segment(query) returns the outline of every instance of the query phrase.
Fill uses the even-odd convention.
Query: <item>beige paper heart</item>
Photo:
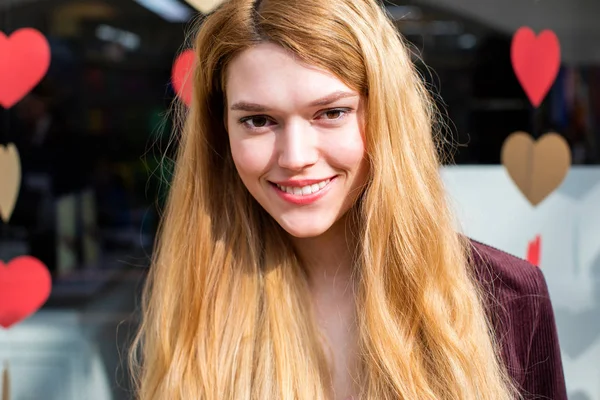
[[[16,146],[12,143],[5,146],[0,145],[0,217],[7,224],[14,209],[17,199],[20,187],[21,179],[21,168],[19,155]]]
[[[190,5],[197,10],[203,13],[203,14],[207,14],[217,8],[224,0],[184,0]]]
[[[510,177],[532,205],[536,206],[555,190],[559,187],[569,171],[571,163],[571,155],[568,143],[563,137],[556,133],[545,134],[536,141],[527,132],[515,132],[506,139],[503,145],[501,153],[501,161],[507,170]]]

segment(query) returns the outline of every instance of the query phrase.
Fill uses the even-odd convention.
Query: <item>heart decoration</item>
[[[540,266],[541,244],[541,235],[536,235],[535,239],[529,242],[528,246],[527,255],[527,261],[536,266]]]
[[[0,145],[0,217],[7,224],[14,209],[18,196],[21,180],[21,168],[18,150],[14,144],[9,144],[5,146]]]
[[[14,259],[6,265],[0,260],[0,326],[8,328],[30,316],[36,312],[46,301],[50,295],[52,288],[52,280],[50,273],[46,267],[41,261],[34,257],[28,256],[21,256]]]
[[[14,259],[6,265],[0,260],[0,326],[8,328],[30,316],[38,310],[47,300],[50,294],[52,285],[50,273],[44,264],[39,260],[30,256],[21,256]]]
[[[535,108],[539,107],[555,81],[559,71],[560,65],[561,53],[559,40],[554,32],[550,30],[544,30],[536,37],[534,32],[528,27],[519,28],[513,37],[511,45],[511,58],[513,69],[519,81],[530,101]]]
[[[191,103],[193,84],[193,79],[192,74],[195,62],[195,52],[189,48],[178,56],[172,68],[172,82],[177,94],[188,107]]]
[[[197,10],[205,14],[207,14],[215,9],[222,3],[223,3],[223,0],[185,0],[187,3]]]
[[[536,141],[528,134],[524,132],[515,132],[506,139],[501,149],[501,160],[509,175],[519,189],[533,206],[537,205],[556,189],[560,186],[567,174],[571,164],[571,155],[569,145],[563,137],[556,133],[547,133]]]
[[[51,55],[50,45],[43,34],[32,28],[24,28],[16,31],[8,37],[0,31],[0,105],[7,109],[12,107],[31,91],[43,78],[46,74],[50,65]]]

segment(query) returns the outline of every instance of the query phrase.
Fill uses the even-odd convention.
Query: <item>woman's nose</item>
[[[279,152],[278,163],[281,168],[298,171],[316,163],[318,159],[318,151],[316,145],[316,138],[310,124],[297,121],[292,123],[288,123],[281,131],[277,139],[278,141]]]

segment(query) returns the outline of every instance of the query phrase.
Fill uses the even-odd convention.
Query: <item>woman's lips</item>
[[[271,185],[280,198],[288,202],[299,205],[305,205],[314,203],[328,193],[337,177],[333,177],[325,180],[325,181],[312,180],[292,181],[297,184],[293,186],[293,187],[271,182]],[[305,194],[298,193],[298,190],[302,190],[298,183],[303,184],[304,192],[306,192],[307,187],[311,187],[311,193]],[[290,193],[285,190],[289,190],[294,189],[294,193]],[[316,184],[319,190],[314,191]]]

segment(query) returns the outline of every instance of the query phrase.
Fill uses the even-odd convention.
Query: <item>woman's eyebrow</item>
[[[241,101],[234,104],[230,107],[230,110],[235,111],[259,112],[267,112],[271,110],[267,107],[256,103],[244,102],[246,101]]]
[[[335,102],[336,101],[343,98],[358,97],[358,94],[356,93],[344,91],[336,91],[314,101],[309,104],[310,107],[325,106]],[[230,108],[230,110],[235,111],[258,112],[269,112],[271,108],[257,103],[253,103],[244,101],[240,101],[233,104]]]
[[[343,98],[354,97],[358,97],[357,93],[348,92],[344,91],[337,91],[319,99],[314,101],[309,104],[310,107],[317,106],[325,106],[330,104],[338,100]]]

